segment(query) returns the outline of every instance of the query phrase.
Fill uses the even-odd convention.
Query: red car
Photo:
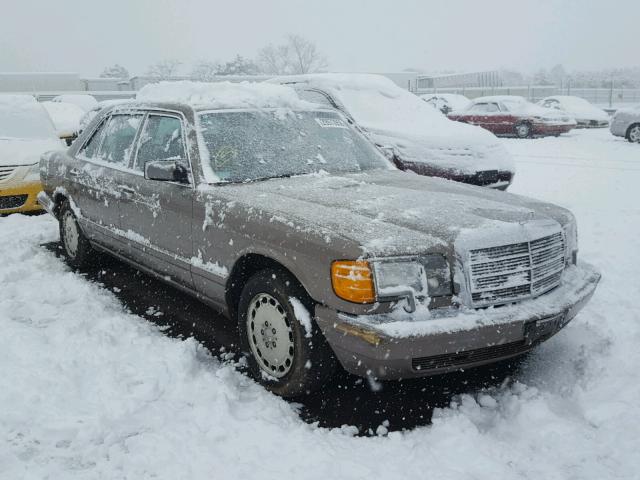
[[[474,99],[466,109],[461,111],[452,111],[447,115],[450,119],[483,127],[497,135],[514,136],[521,138],[526,138],[536,136],[556,136],[567,132],[576,127],[576,121],[565,113],[541,107],[529,102],[525,98],[517,96],[488,96]]]

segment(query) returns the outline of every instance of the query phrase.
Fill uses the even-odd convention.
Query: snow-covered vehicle
[[[31,95],[0,95],[0,214],[23,212],[32,212],[42,210],[35,197],[41,189],[38,162],[41,154],[49,150],[64,148],[62,142],[58,139],[53,125],[49,116],[42,106]]]
[[[280,85],[178,82],[145,86],[135,102],[103,109],[68,151],[42,156],[41,165],[43,188],[38,201],[59,220],[61,240],[70,265],[79,266],[93,259],[93,249],[106,251],[206,302],[236,320],[253,377],[281,396],[297,395],[320,388],[330,377],[338,360],[345,369],[357,375],[388,379],[419,377],[482,365],[523,354],[562,329],[592,296],[601,275],[577,259],[577,230],[574,216],[563,208],[519,196],[404,172],[395,168],[339,111],[300,100],[292,89]]]
[[[94,96],[87,94],[62,94],[55,97],[50,101],[54,102],[69,103],[76,105],[81,108],[86,112],[97,106],[98,102]]]
[[[471,102],[466,96],[458,94],[442,93],[435,93],[431,94],[424,94],[419,96],[430,105],[439,110],[446,115],[450,112],[456,110],[462,110],[468,107]]]
[[[633,143],[640,143],[640,104],[632,107],[618,109],[615,113],[611,121],[610,130],[613,135],[617,136],[624,137],[629,141]]]
[[[460,182],[504,190],[510,185],[515,172],[515,165],[510,155],[496,137],[482,129],[450,121],[415,95],[399,87],[385,76],[365,74],[313,74],[307,75],[278,77],[267,81],[292,86],[303,99],[340,110],[352,122],[401,169],[413,171],[422,175],[441,177]]]
[[[59,138],[65,141],[67,145],[71,145],[72,141],[77,137],[80,129],[80,119],[86,114],[84,110],[75,104],[59,102],[46,101],[41,104],[46,110],[53,122]]]
[[[447,115],[450,119],[483,127],[497,135],[514,136],[521,138],[527,138],[535,136],[556,136],[567,132],[576,127],[576,121],[567,114],[536,105],[519,96],[501,95],[503,96],[488,96],[475,98],[465,110],[451,112]]]
[[[550,108],[564,112],[576,120],[578,128],[603,128],[609,126],[609,115],[603,110],[595,106],[583,98],[572,96],[559,95],[547,97],[538,102],[538,105],[546,108]]]

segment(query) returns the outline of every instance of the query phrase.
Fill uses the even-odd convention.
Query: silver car
[[[613,135],[623,137],[633,143],[640,143],[640,104],[633,107],[618,109],[611,120],[610,130]]]
[[[101,111],[68,151],[43,156],[40,166],[43,189],[38,198],[42,205],[59,220],[61,240],[70,265],[77,267],[94,259],[94,250],[107,252],[215,307],[236,321],[253,376],[279,395],[292,396],[318,389],[328,380],[338,362],[351,373],[383,379],[418,377],[486,364],[524,353],[562,329],[592,296],[600,277],[594,269],[577,260],[577,231],[574,216],[563,208],[503,192],[402,172],[391,165],[339,112],[308,104],[299,110],[287,105],[272,109],[233,108],[232,100],[204,104],[199,96],[199,104],[143,102],[120,105]],[[250,88],[223,86],[227,90]]]

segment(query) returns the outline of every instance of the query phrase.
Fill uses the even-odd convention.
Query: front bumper
[[[22,213],[33,212],[37,212],[43,210],[37,201],[37,195],[42,189],[41,184],[38,180],[37,182],[12,182],[6,185],[0,184],[0,214]]]
[[[368,315],[355,316],[337,312],[325,306],[316,306],[316,320],[343,367],[351,373],[362,376],[371,376],[381,379],[394,379],[426,376],[488,364],[522,354],[558,332],[573,318],[591,298],[600,279],[600,274],[590,266],[583,264],[565,269],[560,287],[537,298],[510,305],[479,310],[470,309],[436,314],[425,309],[412,314]]]

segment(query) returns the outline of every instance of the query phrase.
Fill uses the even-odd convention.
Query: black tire
[[[627,129],[626,136],[626,137],[629,142],[636,143],[640,143],[640,137],[636,134],[632,134],[632,132],[636,132],[640,130],[640,123],[635,123],[637,124],[633,124]]]
[[[58,214],[60,239],[67,263],[74,268],[80,268],[89,264],[94,258],[95,254],[89,242],[82,232],[76,216],[68,200],[64,200],[61,206]],[[74,229],[77,233],[77,241],[74,242],[68,229]]]
[[[291,298],[297,299],[313,317],[314,303],[302,286],[287,271],[269,268],[258,272],[249,279],[243,289],[238,306],[238,323],[241,348],[247,355],[251,376],[269,390],[282,397],[293,397],[310,393],[319,389],[328,382],[335,370],[337,362],[331,349],[315,321],[311,320],[311,333],[309,337],[305,327],[296,318]],[[266,371],[265,359],[258,348],[258,354],[253,352],[252,345],[261,347],[264,340],[264,332],[258,333],[260,326],[246,320],[251,315],[256,318],[257,305],[267,297],[273,298],[277,302],[270,307],[264,302],[267,308],[282,307],[282,314],[289,330],[288,339],[294,346],[287,373],[278,373],[272,364],[271,368],[281,377],[276,378]],[[260,354],[260,359],[255,357]]]
[[[532,129],[530,124],[525,122],[520,122],[522,123],[518,123],[515,127],[515,133],[518,138],[530,138],[532,134]]]

